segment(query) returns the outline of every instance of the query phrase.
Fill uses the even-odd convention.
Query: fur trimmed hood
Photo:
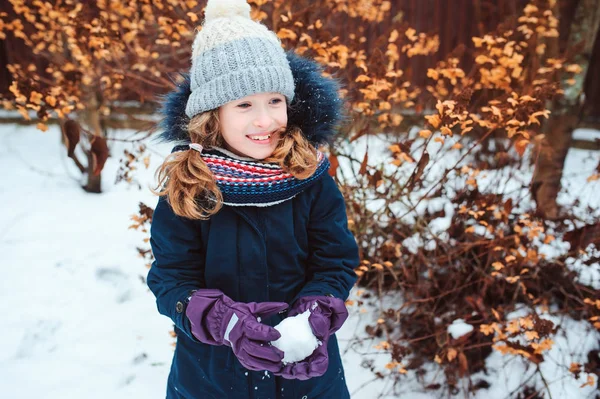
[[[337,80],[322,76],[322,69],[318,63],[300,56],[289,50],[286,54],[294,78],[295,88],[294,100],[288,107],[288,125],[294,125],[299,127],[309,141],[316,146],[331,142],[336,132],[336,129],[343,119],[343,103],[338,94],[340,86]],[[161,110],[162,118],[158,125],[161,131],[158,135],[157,142],[189,142],[187,127],[190,119],[185,112],[187,100],[191,92],[189,74],[182,73],[183,80],[175,90],[163,96]]]

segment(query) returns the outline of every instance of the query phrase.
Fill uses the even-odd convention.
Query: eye
[[[284,101],[280,98],[273,98],[271,101],[272,104],[278,104]]]
[[[249,103],[240,103],[242,104],[238,104],[237,107],[244,109],[245,109],[251,106]]]

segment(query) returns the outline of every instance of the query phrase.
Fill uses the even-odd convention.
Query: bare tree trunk
[[[581,117],[584,83],[589,67],[593,47],[600,25],[600,0],[579,0],[574,16],[571,22],[567,46],[572,49],[580,44],[581,50],[574,59],[583,71],[575,77],[575,85],[566,84],[563,80],[564,95],[552,104],[552,113],[544,126],[545,137],[536,148],[536,167],[534,173],[532,185],[532,194],[537,206],[537,210],[540,214],[549,219],[554,219],[560,216],[557,201],[557,196],[560,191],[562,174],[565,159],[571,142],[573,130],[577,127]],[[548,47],[553,54],[548,55],[559,59],[558,42]]]
[[[91,133],[97,136],[105,138],[105,133],[101,123],[100,116],[98,96],[96,90],[92,87],[85,87],[85,103],[86,107],[82,114],[85,124]],[[87,182],[85,186],[83,186],[84,190],[91,193],[101,193],[101,173],[95,175],[94,171],[95,165],[94,155],[90,148],[86,153],[88,159],[87,168]]]

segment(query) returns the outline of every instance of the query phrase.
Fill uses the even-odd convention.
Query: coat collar
[[[342,101],[339,96],[340,85],[337,80],[322,76],[322,69],[318,63],[299,56],[289,50],[286,54],[294,78],[295,88],[295,96],[288,108],[288,124],[298,126],[309,141],[316,146],[322,144],[331,143],[337,128],[344,118],[342,107]],[[158,127],[162,130],[156,139],[160,142],[189,142],[187,127],[189,119],[185,113],[186,102],[190,94],[190,78],[188,73],[182,73],[182,82],[176,85],[176,89],[162,97],[160,113],[163,115]]]

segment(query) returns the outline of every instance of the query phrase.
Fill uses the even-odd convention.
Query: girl
[[[342,111],[336,82],[323,77],[317,64],[284,51],[275,34],[250,18],[250,6],[243,0],[208,0],[203,28],[194,39],[191,70],[177,90],[166,97],[161,139],[178,143],[157,172],[160,195],[151,226],[151,246],[155,259],[146,281],[156,297],[159,312],[173,319],[178,340],[167,385],[167,398],[206,399],[241,398],[317,398],[338,399],[349,398],[335,333],[348,317],[344,302],[357,277],[353,270],[358,263],[357,244],[348,229],[343,197],[328,172],[328,159],[315,148],[331,138]],[[273,327],[285,318],[310,310],[309,326],[321,345],[305,360],[295,363],[282,363],[283,353],[269,343],[281,337]]]

